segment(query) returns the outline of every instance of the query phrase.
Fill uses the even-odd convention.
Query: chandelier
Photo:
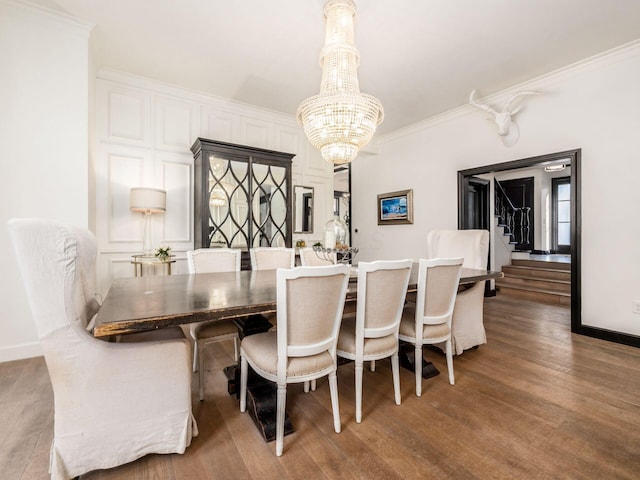
[[[324,5],[325,27],[325,43],[320,55],[320,63],[323,72],[319,94],[308,98],[299,105],[297,112],[298,123],[302,125],[310,143],[320,150],[322,157],[329,162],[340,164],[351,162],[357,155],[359,149],[369,143],[377,126],[382,122],[384,114],[382,105],[378,99],[370,95],[360,92],[357,71],[359,63],[359,52],[354,43],[354,20],[356,9],[352,0],[327,0]]]

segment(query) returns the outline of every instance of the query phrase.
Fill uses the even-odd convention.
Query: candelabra
[[[359,249],[355,247],[333,248],[325,248],[321,246],[313,246],[314,251],[318,257],[329,262],[335,262],[345,264],[351,264],[354,257],[359,251]]]

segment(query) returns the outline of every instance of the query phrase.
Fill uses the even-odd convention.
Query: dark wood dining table
[[[276,312],[276,270],[261,270],[218,273],[204,273],[188,275],[152,276],[116,279],[111,285],[96,319],[93,335],[99,337],[133,333],[196,322],[237,318]],[[461,285],[502,277],[500,272],[462,268]],[[357,296],[357,284],[354,276],[347,293],[347,301],[354,301]],[[413,266],[408,292],[415,291],[417,287],[417,264]]]

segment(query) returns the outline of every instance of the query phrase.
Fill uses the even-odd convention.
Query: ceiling
[[[384,134],[465,104],[471,90],[478,89],[480,98],[580,60],[640,38],[640,0],[359,0],[357,6],[355,40],[361,55],[359,74],[361,90],[379,98],[385,107],[385,119],[377,131]],[[119,70],[293,115],[302,100],[318,92],[321,74],[318,59],[323,40],[322,0],[30,0],[35,3],[73,15],[94,24],[94,44],[98,66]]]

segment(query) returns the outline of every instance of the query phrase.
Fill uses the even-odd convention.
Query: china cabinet
[[[283,246],[292,247],[292,206],[293,202],[291,179],[292,154],[198,138],[191,147],[194,157],[194,248],[216,247],[239,248],[243,250],[243,269],[249,264],[248,250],[255,247]]]

